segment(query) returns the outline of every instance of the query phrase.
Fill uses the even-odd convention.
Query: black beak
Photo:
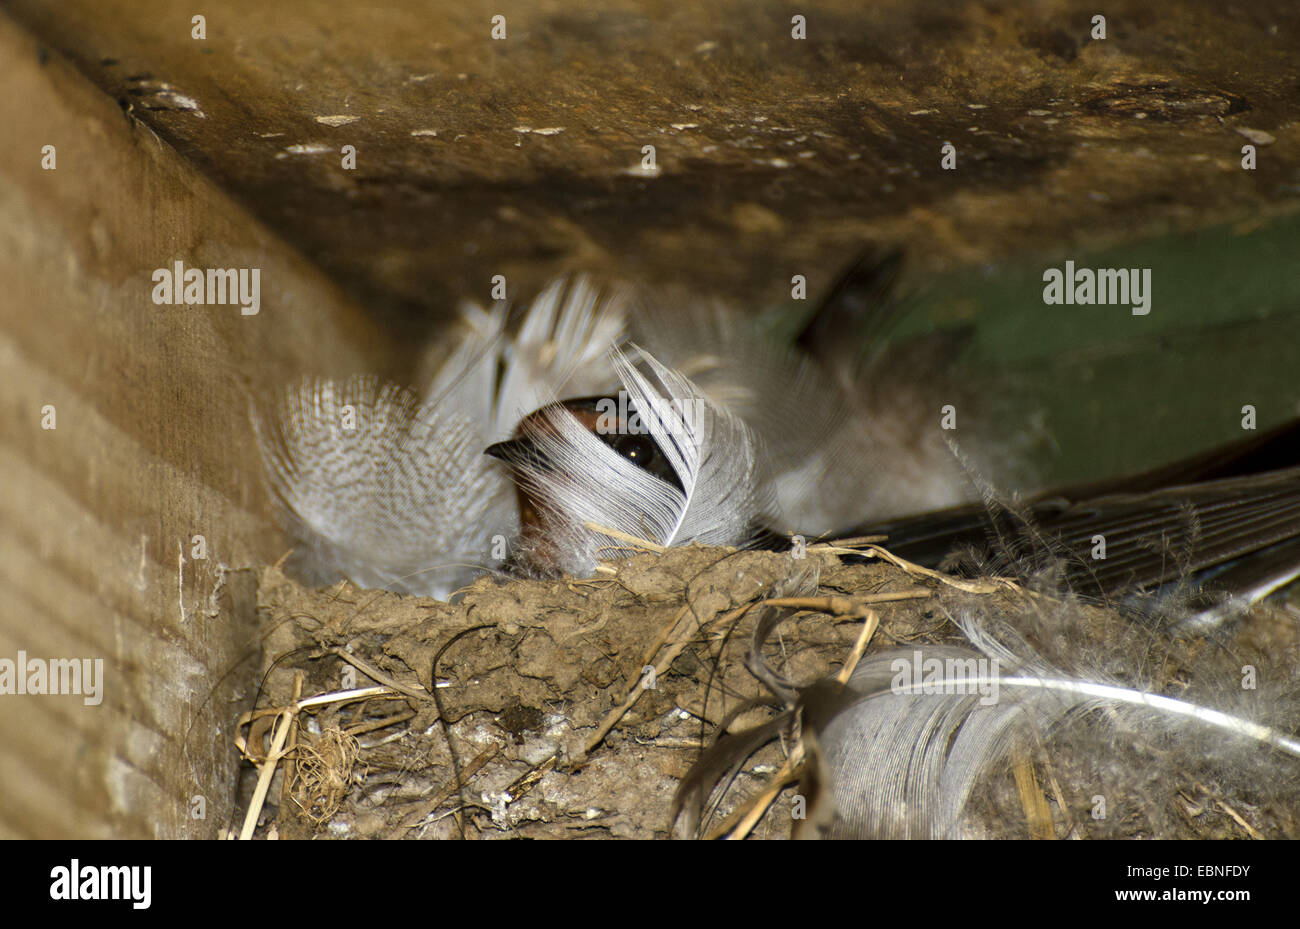
[[[527,463],[537,464],[542,461],[535,442],[528,438],[515,438],[493,444],[484,450],[484,454],[499,459],[514,467]]]
[[[520,440],[515,439],[496,443],[485,449],[484,454],[508,462],[517,460],[522,449]]]

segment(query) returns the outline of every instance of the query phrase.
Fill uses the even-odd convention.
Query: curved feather
[[[758,455],[752,435],[740,419],[702,395],[691,381],[642,351],[639,357],[649,373],[643,373],[621,351],[613,350],[608,361],[623,381],[628,407],[636,413],[627,425],[609,427],[645,431],[670,463],[681,487],[655,476],[610,447],[561,405],[553,405],[521,423],[520,436],[529,452],[510,461],[520,483],[545,512],[547,557],[541,560],[572,573],[590,573],[598,556],[610,557],[629,549],[592,525],[666,546],[697,542],[716,545],[742,545],[754,529],[766,497],[757,464]]]
[[[973,608],[951,617],[976,648],[935,647],[922,650],[893,650],[862,661],[850,680],[847,699],[818,732],[839,814],[831,834],[839,837],[948,838],[961,836],[965,811],[974,787],[994,774],[1015,741],[1034,732],[1046,732],[1073,715],[1100,708],[1128,717],[1135,729],[1153,738],[1160,732],[1179,733],[1188,728],[1216,731],[1242,748],[1273,749],[1300,759],[1300,738],[1237,713],[1161,693],[1130,682],[1073,674],[1052,666],[1013,633],[997,638]],[[943,667],[936,677],[921,672],[923,667]]]
[[[643,374],[622,352],[613,352],[612,363],[645,427],[677,474],[685,491],[672,524],[658,541],[668,546],[690,542],[717,545],[738,545],[752,529],[765,500],[759,469],[757,448],[751,432],[742,419],[706,398],[690,380],[643,352],[639,355],[650,374]]]
[[[965,636],[967,644],[895,648],[863,658],[845,686],[829,678],[795,690],[767,661],[762,650],[774,627],[789,611],[767,610],[756,623],[747,664],[784,712],[743,732],[729,732],[706,750],[682,782],[673,808],[693,830],[724,793],[740,763],[779,735],[804,742],[803,788],[809,819],[796,825],[796,834],[809,834],[815,821],[835,838],[950,838],[979,833],[981,820],[969,810],[971,798],[1004,775],[1014,747],[1046,736],[1057,772],[1085,766],[1094,793],[1098,766],[1107,792],[1162,776],[1124,766],[1123,732],[1142,765],[1164,758],[1165,774],[1230,779],[1249,793],[1270,789],[1281,799],[1300,782],[1300,736],[1295,731],[1300,696],[1292,661],[1258,667],[1258,690],[1243,687],[1241,662],[1266,657],[1190,646],[1168,680],[1178,689],[1162,693],[1151,680],[1152,667],[1168,667],[1175,642],[1155,630],[1138,631],[1116,613],[1082,607],[1077,600],[1031,597],[1019,602],[953,594],[938,604]]]

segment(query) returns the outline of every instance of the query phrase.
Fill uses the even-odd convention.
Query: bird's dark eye
[[[682,483],[669,461],[661,452],[651,436],[641,433],[627,433],[601,437],[612,449],[650,474],[682,490]]]
[[[647,470],[651,470],[651,466],[658,454],[654,442],[648,435],[623,435],[616,438],[612,446],[616,452]]]

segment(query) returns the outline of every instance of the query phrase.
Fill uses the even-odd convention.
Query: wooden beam
[[[0,154],[0,607],[0,657],[104,659],[103,703],[89,706],[82,696],[0,695],[0,836],[214,836],[230,814],[236,761],[228,727],[254,692],[258,642],[249,604],[240,602],[238,567],[274,561],[286,545],[269,521],[249,418],[249,399],[306,374],[339,374],[382,369],[390,347],[330,282],[201,176],[154,133],[0,14],[0,59],[6,62],[7,92],[0,96],[0,124],[8,129]],[[258,315],[243,315],[238,306],[158,306],[151,301],[152,273],[179,260],[194,268],[260,268],[261,306]],[[54,171],[41,167],[45,145],[54,146]],[[206,805],[206,819],[192,819],[197,797]],[[206,559],[195,558],[196,535],[204,537]]]

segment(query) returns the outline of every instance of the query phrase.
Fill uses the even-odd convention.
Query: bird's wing
[[[1300,465],[1260,471],[1260,467],[1287,462],[1289,445],[1300,432],[1300,420],[1263,437],[1138,475],[1130,481],[1117,480],[1055,490],[1023,504],[965,506],[852,529],[850,533],[877,532],[887,535],[886,546],[903,558],[936,566],[954,551],[974,549],[979,570],[1029,578],[1053,565],[1062,568],[1066,585],[1075,593],[1108,598],[1186,579],[1224,565],[1234,570],[1200,578],[1226,593],[1256,599],[1300,573],[1300,557],[1288,542],[1300,537]],[[1159,487],[1160,479],[1208,476],[1188,484]],[[1257,556],[1264,560],[1252,566],[1237,562]]]

